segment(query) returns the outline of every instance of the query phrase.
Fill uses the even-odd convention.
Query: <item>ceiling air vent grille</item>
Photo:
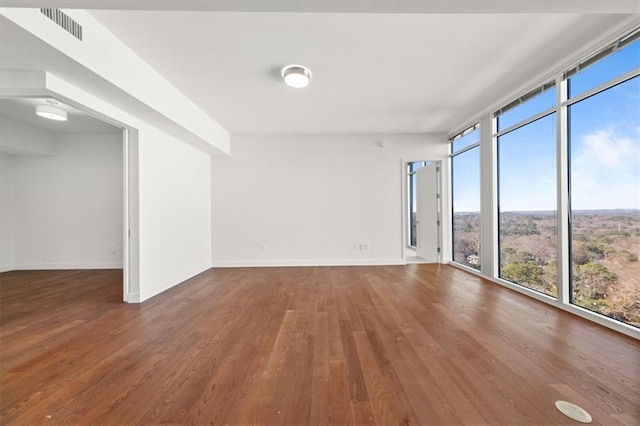
[[[82,41],[82,26],[75,21],[66,14],[59,9],[53,8],[40,8],[40,12],[46,16],[69,33],[78,39]]]

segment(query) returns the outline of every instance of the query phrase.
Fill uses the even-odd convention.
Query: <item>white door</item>
[[[424,167],[419,169],[416,173],[416,204],[417,210],[416,215],[417,233],[417,256],[427,261],[434,262],[439,262],[439,206],[438,189],[439,181],[438,177],[439,171],[439,164],[435,163],[429,163]]]

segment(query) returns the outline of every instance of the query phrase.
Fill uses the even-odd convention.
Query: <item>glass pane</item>
[[[416,195],[416,173],[409,175],[409,218],[410,222],[409,231],[409,243],[411,247],[416,247],[417,236],[416,217],[417,206]]]
[[[477,147],[458,155],[452,157],[452,164],[453,240],[453,261],[480,270],[480,168],[479,147]]]
[[[452,154],[466,147],[474,144],[479,142],[480,136],[480,132],[478,128],[470,133],[452,142]]]
[[[640,67],[640,39],[618,51],[609,55],[581,71],[569,79],[569,96],[574,97],[637,68]]]
[[[556,103],[556,88],[554,86],[517,106],[508,110],[499,116],[498,117],[498,132],[529,118],[555,105]]]
[[[640,327],[640,186],[640,91],[640,76],[572,105],[569,111],[572,225],[571,229],[572,263],[572,303],[638,327]]]
[[[556,118],[555,113],[501,136],[498,140],[500,277],[515,283],[552,296],[557,296],[557,268],[556,173]]]
[[[410,173],[412,173],[425,166],[426,164],[426,162],[412,162],[414,163],[409,163],[409,169]]]

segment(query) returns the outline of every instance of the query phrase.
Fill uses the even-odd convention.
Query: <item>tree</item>
[[[589,299],[603,299],[607,294],[608,287],[617,281],[617,276],[611,272],[603,265],[595,261],[590,261],[582,265],[577,265],[574,270],[573,283],[575,293],[578,298]]]
[[[532,261],[527,261],[522,263],[508,263],[503,266],[501,272],[501,277],[510,281],[520,284],[525,284],[529,286],[541,286],[543,283],[542,279],[543,271],[542,266]]]

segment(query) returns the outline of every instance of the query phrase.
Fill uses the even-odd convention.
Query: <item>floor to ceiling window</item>
[[[452,200],[452,226],[453,258],[454,262],[479,270],[480,266],[480,152],[479,144],[480,140],[479,125],[476,124],[451,138]]]
[[[492,126],[492,131],[480,133],[478,123],[451,138],[452,261],[456,264],[477,269],[502,283],[550,303],[561,304],[569,310],[626,333],[639,337],[640,325],[640,28],[636,28],[568,67],[502,107],[482,116],[480,123]],[[481,258],[481,241],[484,245],[485,256]],[[481,265],[483,260],[492,264]]]
[[[571,303],[640,328],[640,74],[640,39],[621,47],[619,43],[568,73],[568,128],[570,171],[570,189]]]
[[[499,277],[512,282],[552,296],[557,296],[557,267],[556,144],[556,93],[554,84],[547,84],[502,109],[497,115],[498,184],[499,228]]]

